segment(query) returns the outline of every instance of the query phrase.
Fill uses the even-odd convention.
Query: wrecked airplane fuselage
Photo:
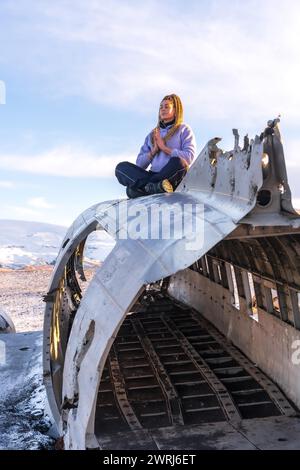
[[[15,333],[16,331],[15,326],[12,320],[9,315],[0,308],[0,333]]]
[[[300,373],[295,354],[300,335],[299,295],[300,291],[300,218],[292,206],[278,124],[277,120],[269,122],[266,131],[240,148],[238,132],[234,131],[235,143],[233,151],[224,152],[217,147],[218,138],[212,139],[204,148],[175,192],[144,197],[133,200],[114,200],[92,206],[78,217],[68,231],[61,247],[47,296],[44,329],[44,375],[50,407],[67,449],[101,448],[106,449],[188,449],[207,448],[207,424],[210,423],[210,437],[218,448],[217,430],[221,427],[226,435],[239,434],[234,442],[228,442],[228,448],[259,448],[262,444],[250,436],[255,426],[264,427],[266,436],[274,432],[274,418],[289,430],[290,420],[300,402]],[[82,262],[85,240],[94,230],[105,230],[116,239],[115,247],[97,270],[83,295],[79,280],[85,280]],[[300,423],[293,421],[299,439]],[[171,207],[173,216],[165,217]],[[241,440],[240,429],[246,437]]]

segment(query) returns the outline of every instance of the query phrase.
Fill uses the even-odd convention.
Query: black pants
[[[121,162],[116,166],[115,174],[121,185],[130,186],[134,189],[142,189],[149,182],[157,182],[167,179],[172,183],[174,191],[185,175],[188,169],[186,162],[182,159],[178,157],[172,157],[166,165],[158,172],[148,171],[139,167],[136,165],[127,161]]]

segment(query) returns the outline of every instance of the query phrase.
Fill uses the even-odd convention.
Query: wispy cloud
[[[89,177],[106,178],[114,176],[114,169],[118,162],[125,160],[130,161],[134,161],[133,155],[124,154],[107,156],[105,155],[99,156],[77,148],[73,148],[69,145],[58,147],[41,154],[32,156],[24,155],[0,155],[0,168],[6,170],[27,172],[27,173],[69,177]]]
[[[54,205],[47,202],[44,197],[33,197],[35,198],[30,198],[27,202],[28,205],[34,208],[41,209],[51,209],[55,207]]]
[[[17,218],[26,219],[31,218],[31,220],[35,220],[39,219],[44,216],[41,212],[25,206],[21,206],[11,205],[12,206],[7,206],[7,210],[10,215],[10,218]]]
[[[40,196],[38,197],[34,197],[27,200],[26,205],[10,204],[3,207],[4,212],[6,217],[27,220],[35,220],[40,221],[45,220],[45,210],[53,209],[55,206],[46,201],[44,197]]]
[[[300,210],[300,198],[292,198],[293,207],[297,210]]]
[[[282,113],[292,119],[299,116],[300,94],[291,91],[297,90],[300,76],[300,4],[292,0],[281,1],[277,0],[249,0],[244,2],[216,0],[199,2],[190,1],[184,9],[175,1],[144,1],[143,5],[135,0],[124,2],[113,0],[106,2],[78,0],[62,0],[58,2],[25,0],[12,6],[10,2],[4,2],[14,21],[13,26],[26,41],[10,46],[7,51],[10,61],[15,59],[16,67],[24,69],[36,78],[42,77],[44,86],[53,94],[82,96],[95,102],[120,107],[131,107],[142,113],[152,113],[162,93],[174,91],[181,95],[192,114],[204,119],[218,119],[237,118],[248,122]],[[31,54],[25,53],[29,43]]]
[[[3,181],[5,180],[1,181],[0,179],[0,188],[11,189],[13,189],[17,186],[14,185],[16,184],[11,181]]]
[[[289,139],[285,139],[283,140],[284,150],[287,167],[291,169],[292,170],[299,168],[300,171],[299,153],[300,145],[300,135],[299,138],[294,138],[290,137]]]

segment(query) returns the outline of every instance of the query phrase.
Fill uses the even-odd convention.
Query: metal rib
[[[160,360],[153,346],[151,341],[148,337],[141,322],[138,320],[131,320],[133,327],[150,362],[151,366],[167,400],[170,423],[184,425],[184,419],[182,414],[181,403],[177,393],[168,374]]]
[[[128,399],[126,391],[125,382],[123,375],[121,371],[116,351],[114,345],[113,345],[110,351],[109,356],[109,364],[110,372],[112,380],[111,382],[113,386],[115,396],[122,413],[127,422],[129,426],[132,430],[139,430],[143,429],[143,428],[136,415]]]
[[[209,366],[196,350],[183,333],[178,329],[176,325],[172,320],[169,315],[165,314],[161,315],[161,319],[168,329],[180,343],[183,350],[210,385],[216,395],[221,407],[223,410],[225,415],[230,422],[234,422],[236,424],[241,421],[241,417],[239,411],[230,394],[226,388],[210,368]]]
[[[198,324],[209,332],[236,361],[239,362],[251,377],[256,380],[269,395],[273,402],[282,414],[288,416],[293,416],[297,414],[294,409],[290,404],[278,387],[262,372],[256,367],[241,353],[233,346],[232,347],[221,334],[203,318],[199,318],[199,316],[195,311],[191,309],[191,316]]]

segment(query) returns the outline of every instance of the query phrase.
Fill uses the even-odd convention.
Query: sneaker
[[[139,189],[133,189],[132,187],[128,186],[126,188],[126,192],[127,196],[129,199],[144,196],[146,195],[144,191]]]
[[[170,193],[174,191],[172,185],[168,179],[164,179],[161,183],[162,187],[164,191],[165,192],[166,192]]]
[[[170,183],[168,179],[164,179],[164,180],[157,182],[150,182],[145,185],[145,192],[148,194],[152,194],[168,192],[169,193],[173,192],[173,187],[171,183]]]

